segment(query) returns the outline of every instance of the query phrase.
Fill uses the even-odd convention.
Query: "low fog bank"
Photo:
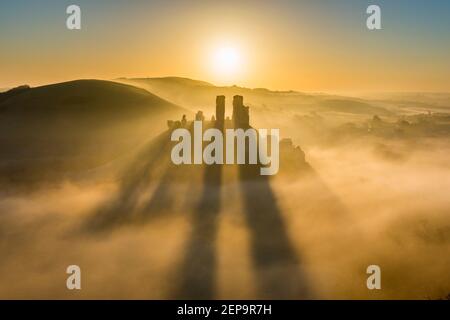
[[[338,146],[309,146],[305,156],[312,168],[277,176],[270,181],[250,182],[241,179],[236,167],[224,167],[221,180],[213,173],[189,171],[184,178],[174,182],[183,172],[158,170],[155,175],[145,174],[145,162],[135,166],[136,170],[126,183],[119,177],[114,180],[80,185],[72,181],[40,188],[31,192],[3,194],[0,203],[0,298],[162,298],[194,296],[199,293],[215,298],[241,298],[288,297],[374,299],[382,298],[435,299],[445,297],[450,291],[450,257],[450,205],[447,192],[450,188],[448,157],[450,144],[446,139],[427,139],[411,148],[408,144],[384,139],[363,143],[357,141]],[[65,268],[71,264],[80,265],[82,272],[82,290],[76,293],[65,288]],[[380,265],[382,272],[382,291],[369,291],[366,287],[366,267],[372,264]],[[87,228],[92,219],[106,210],[108,219],[114,214],[119,217],[132,216],[131,220],[123,219],[105,229]],[[158,215],[143,219],[141,208]],[[126,195],[120,206],[115,206],[122,193]],[[194,288],[185,287],[195,282]]]
[[[450,144],[448,140],[430,139],[413,148],[397,141],[385,141],[380,151],[379,143],[355,143],[333,148],[309,148],[307,159],[314,169],[316,177],[292,182],[279,181],[275,189],[280,191],[280,202],[285,209],[291,232],[302,250],[310,269],[310,275],[316,282],[321,296],[328,298],[357,298],[434,299],[446,297],[450,291],[450,277],[447,271],[450,266],[450,259],[447,253],[450,249],[450,204],[446,190],[450,189],[450,172],[448,162]],[[382,272],[382,291],[368,291],[365,285],[366,269],[371,264],[380,265]]]
[[[143,90],[111,83],[83,81],[26,91],[1,117],[4,134],[0,146],[4,155],[0,166],[0,298],[128,298],[132,299],[195,298],[249,299],[262,298],[439,299],[450,294],[450,203],[447,198],[450,187],[450,118],[448,114],[448,97],[420,95],[416,102],[413,97],[372,97],[365,99],[230,87],[216,87],[207,83],[179,78],[128,79],[172,102],[164,101]],[[250,124],[256,128],[279,128],[287,152],[282,151],[279,175],[263,178],[252,166],[175,166],[171,164],[167,120],[178,120],[184,112],[192,120],[191,111],[203,110],[207,119],[213,114],[215,97],[218,93],[227,95],[227,116],[231,113],[232,95],[241,93],[250,109]],[[82,273],[82,291],[66,290],[66,267],[73,264],[80,265]],[[44,119],[48,105],[33,95],[43,93],[52,101],[58,96],[65,102],[62,115]],[[382,290],[369,291],[366,286],[366,267],[373,264],[381,266]],[[76,98],[79,94],[88,95],[98,90],[104,97],[87,104]],[[21,109],[35,105],[36,100],[41,102],[40,109],[24,120]],[[86,113],[88,104],[97,111]],[[61,105],[53,103],[53,113]],[[178,108],[173,101],[189,109]],[[116,106],[113,113],[106,106]]]

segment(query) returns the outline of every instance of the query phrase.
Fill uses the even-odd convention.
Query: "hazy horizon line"
[[[319,90],[305,91],[297,89],[285,89],[265,87],[254,87],[236,84],[216,84],[210,81],[193,78],[187,76],[167,75],[158,75],[156,76],[135,76],[131,77],[127,76],[122,76],[111,78],[97,78],[89,77],[75,78],[56,81],[37,83],[17,83],[11,86],[6,86],[0,85],[0,92],[4,92],[11,89],[26,85],[31,86],[29,87],[34,88],[82,80],[94,80],[116,82],[122,79],[132,80],[139,79],[166,79],[175,78],[201,82],[211,85],[218,88],[232,88],[234,87],[251,90],[266,90],[272,92],[307,94],[345,95],[365,95],[388,94],[450,94],[450,91],[431,91],[425,90],[417,91],[405,89],[403,90],[330,90]]]

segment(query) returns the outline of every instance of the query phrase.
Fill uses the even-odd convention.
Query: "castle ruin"
[[[232,118],[225,117],[225,95],[220,95],[216,97],[216,102],[215,115],[211,116],[210,121],[206,121],[203,111],[198,111],[195,115],[194,120],[204,122],[206,127],[214,127],[219,129],[222,131],[226,128],[245,129],[243,130],[250,129],[249,107],[243,104],[243,97],[239,95],[235,95],[233,98],[233,103]],[[306,164],[305,154],[300,147],[294,145],[292,139],[284,138],[279,141],[280,161],[286,164],[284,167],[288,172],[292,170],[298,170],[304,168]],[[179,128],[190,128],[194,122],[187,120],[186,115],[183,115],[181,120],[168,120],[167,123],[170,131]],[[272,151],[271,144],[271,139],[269,134],[267,145],[268,149]]]
[[[216,127],[228,127],[241,128],[245,129],[250,127],[249,108],[243,104],[243,96],[237,95],[233,96],[233,110],[231,120],[229,117],[225,118],[225,95],[220,95],[216,97],[216,107],[215,114],[211,118],[211,122],[215,122],[214,123]],[[188,122],[184,114],[181,121],[177,120],[168,120],[167,122],[169,129],[173,129],[181,127],[187,127]],[[205,121],[205,117],[203,111],[198,111],[195,115],[195,121]]]

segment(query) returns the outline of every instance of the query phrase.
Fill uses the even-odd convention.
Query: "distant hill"
[[[143,78],[130,78],[132,79],[124,78],[120,78],[116,80],[123,81],[131,80],[138,81],[144,81],[151,80],[151,82],[155,85],[160,84],[158,85],[162,85],[177,86],[175,85],[184,86],[206,86],[213,87],[214,85],[210,83],[204,81],[181,77],[173,77],[168,76],[170,77],[165,77]]]
[[[232,116],[232,100],[234,95],[244,95],[244,104],[250,106],[250,119],[253,126],[261,128],[282,128],[282,135],[289,137],[295,137],[302,125],[298,120],[298,116],[314,114],[319,115],[332,122],[332,126],[343,124],[350,121],[363,121],[371,119],[375,115],[387,117],[395,114],[399,109],[392,105],[377,103],[367,99],[317,93],[305,93],[294,91],[275,91],[264,88],[248,88],[236,86],[216,86],[202,81],[170,77],[166,78],[143,78],[129,79],[123,78],[116,81],[145,89],[165,99],[184,106],[194,112],[201,110],[205,112],[206,118],[210,118],[215,113],[215,99],[217,95],[226,95],[226,116]],[[298,141],[303,143],[303,139],[299,136]]]
[[[29,179],[57,175],[68,170],[84,170],[106,163],[152,138],[166,128],[166,120],[180,117],[186,110],[145,90],[116,82],[95,80],[78,80],[33,88],[21,87],[0,94],[0,151],[2,155],[0,162],[0,179]]]
[[[233,95],[243,95],[246,102],[253,108],[255,112],[266,111],[269,109],[285,112],[337,112],[374,115],[375,114],[389,114],[390,111],[380,106],[374,105],[368,100],[356,98],[340,96],[335,96],[323,94],[308,94],[295,91],[274,91],[264,88],[248,88],[236,86],[215,86],[209,83],[201,81],[182,78],[169,77],[165,78],[135,78],[129,79],[125,78],[117,79],[120,82],[140,87],[156,94],[175,103],[184,105],[194,111],[201,109],[208,111],[213,111],[215,96],[220,95],[225,95],[230,107]]]
[[[320,107],[317,111],[324,111],[339,112],[353,114],[368,114],[387,115],[392,114],[387,109],[370,104],[370,102],[340,98],[335,98],[333,99],[325,99],[319,103]]]
[[[422,92],[398,93],[385,93],[376,93],[361,95],[362,98],[374,101],[383,105],[390,106],[394,105],[405,113],[432,112],[437,112],[450,113],[450,93],[427,92],[421,93]]]
[[[195,110],[198,106],[213,107],[216,95],[225,95],[231,104],[232,96],[238,94],[244,95],[247,101],[266,103],[270,102],[270,99],[283,97],[287,99],[297,98],[306,99],[313,97],[311,96],[292,91],[273,91],[263,88],[249,89],[249,88],[234,86],[216,86],[207,82],[185,78],[171,77],[163,78],[120,78],[115,81],[140,87],[176,103],[182,104]]]

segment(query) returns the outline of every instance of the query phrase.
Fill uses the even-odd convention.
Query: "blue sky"
[[[391,79],[390,89],[409,90],[450,90],[445,82],[449,82],[450,64],[448,57],[450,50],[450,1],[438,0],[425,1],[421,0],[370,1],[358,0],[280,1],[234,1],[220,2],[213,1],[76,0],[70,1],[44,0],[17,0],[0,3],[0,76],[0,87],[24,83],[36,84],[82,77],[107,78],[118,76],[169,75],[181,75],[220,81],[199,64],[205,57],[200,40],[208,41],[228,29],[230,37],[248,43],[247,54],[248,74],[235,80],[241,84],[252,86],[269,86],[282,89],[333,90],[350,90],[359,83],[367,82],[367,90],[377,89],[370,79],[381,76],[377,70],[382,66],[387,70],[385,82]],[[82,32],[72,33],[65,28],[65,8],[71,4],[78,4],[82,9]],[[369,4],[378,4],[382,10],[382,31],[371,33],[365,28],[366,9]],[[354,66],[355,83],[343,80],[333,88],[333,83],[320,76],[328,68],[332,79],[346,79],[352,76],[343,70]],[[292,72],[260,72],[261,67],[268,65],[278,68],[293,68]],[[364,68],[375,61],[377,68]],[[283,60],[289,61],[291,67],[283,67]],[[310,83],[303,81],[304,77],[310,77]],[[186,49],[181,57],[179,48]],[[296,79],[294,74],[300,74],[303,78]],[[367,73],[372,77],[367,79],[362,75]],[[398,65],[398,74],[393,73]],[[132,61],[140,61],[138,66]]]

